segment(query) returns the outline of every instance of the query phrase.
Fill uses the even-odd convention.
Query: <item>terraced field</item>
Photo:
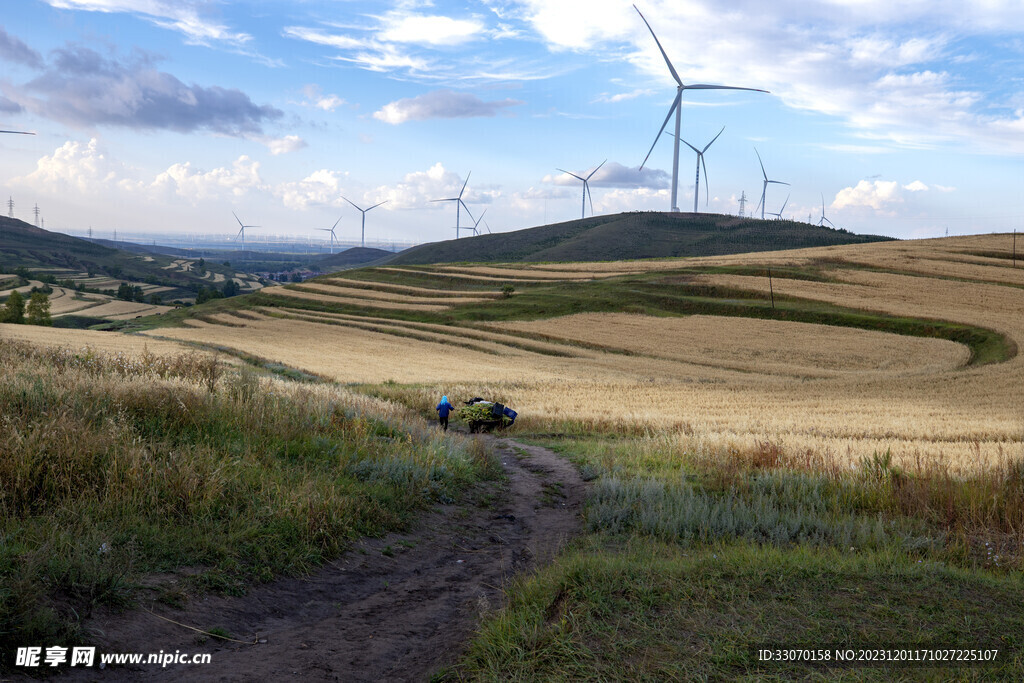
[[[1024,268],[1013,269],[1008,235],[901,243],[897,242],[706,258],[591,264],[374,268],[285,287],[219,305],[225,314],[244,305],[249,319],[224,314],[206,315],[185,327],[156,329],[149,334],[170,339],[225,346],[346,382],[416,384],[426,404],[434,394],[500,396],[520,410],[524,426],[553,430],[660,430],[699,449],[744,451],[769,442],[789,453],[824,459],[845,467],[878,453],[890,453],[897,464],[913,468],[939,462],[961,472],[1024,457],[1024,363],[1016,352],[1024,334]],[[515,286],[510,298],[500,292],[506,283]]]

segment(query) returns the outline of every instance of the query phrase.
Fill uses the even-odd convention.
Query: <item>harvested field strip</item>
[[[272,288],[265,288],[259,293],[273,296],[277,298],[289,298],[312,301],[327,304],[347,305],[361,308],[380,309],[395,309],[417,311],[443,311],[449,309],[449,305],[436,305],[401,303],[332,296],[320,293],[311,293],[290,288],[276,287]]]
[[[502,327],[531,333],[539,332],[587,342],[620,346],[632,353],[692,363],[724,358],[730,359],[728,367],[773,374],[796,373],[812,376],[865,373],[943,373],[965,365],[969,359],[969,348],[946,340],[901,336],[888,333],[797,322],[700,315],[670,318],[616,313],[580,314],[540,321],[503,323]]]
[[[410,295],[348,287],[312,281],[298,285],[293,285],[292,288],[301,291],[329,294],[335,296],[362,298],[378,301],[385,301],[401,303],[454,305],[460,303],[481,303],[489,300],[489,298],[479,297],[428,297],[421,295]]]
[[[317,316],[309,316],[297,314],[287,314],[282,313],[281,317],[319,324],[355,329],[425,342],[437,343],[495,355],[499,353],[498,349],[480,344],[464,341],[441,334],[417,331],[401,327],[334,319]]]
[[[395,267],[380,267],[375,270],[385,272],[402,273],[423,276],[441,277],[455,279],[461,279],[480,282],[494,282],[503,283],[510,282],[547,283],[552,281],[548,279],[515,277],[496,277],[450,272],[445,272],[429,270],[419,270]]]
[[[609,277],[626,274],[625,272],[619,271],[615,272],[575,271],[568,270],[564,271],[536,269],[519,267],[509,268],[482,266],[436,266],[438,271],[472,275],[494,276],[500,278],[512,277],[517,278],[528,278],[548,280],[583,280]]]
[[[549,356],[574,358],[581,356],[555,344],[544,345],[524,343],[521,338],[510,335],[484,334],[458,327],[398,322],[379,318],[371,319],[354,316],[334,316],[330,314],[309,314],[293,309],[288,309],[289,313],[280,314],[309,322],[337,325],[415,339],[422,341],[437,342],[494,354],[505,352],[497,346]]]
[[[94,307],[90,309],[90,316],[107,318],[113,320],[120,319],[124,316],[133,318],[137,316],[148,315],[165,312],[174,308],[169,306],[160,306],[142,303],[113,300]]]
[[[321,283],[387,292],[417,296],[424,295],[440,297],[488,297],[499,298],[504,295],[500,292],[491,293],[476,291],[463,291],[380,283],[372,281],[338,278],[324,278],[316,281]]]
[[[183,353],[191,350],[188,345],[175,341],[166,341],[147,336],[90,330],[70,329],[60,329],[56,335],[53,328],[31,325],[0,324],[0,337],[28,342],[34,345],[52,347],[62,347],[74,350],[92,349],[113,353],[122,353],[133,356],[149,351],[161,355],[171,355]]]
[[[304,320],[321,321],[338,321],[372,325],[384,328],[401,328],[444,335],[459,340],[466,338],[505,346],[543,355],[563,357],[586,357],[571,343],[551,343],[547,344],[534,342],[529,335],[509,334],[498,331],[488,331],[465,326],[458,326],[402,321],[384,318],[307,311],[300,309],[278,309],[290,315],[302,316]]]

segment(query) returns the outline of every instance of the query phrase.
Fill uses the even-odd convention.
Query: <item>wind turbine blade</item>
[[[608,160],[606,159],[600,163],[586,178],[585,180],[588,181],[606,162]]]
[[[767,181],[767,176],[765,170],[763,166],[763,162],[760,157],[758,152],[755,146],[755,154],[757,155],[762,171],[765,180]]]
[[[657,45],[674,79],[680,87],[683,84],[661,44],[650,25],[634,3],[634,7],[649,30]]]
[[[475,220],[468,206],[460,199],[458,201],[466,211],[470,218],[470,220]]]
[[[471,174],[471,172],[467,174],[467,177],[462,188],[459,193],[458,198],[461,200],[462,195],[468,183],[469,178]]]
[[[558,170],[575,178],[579,180],[584,181],[585,179],[573,173],[564,170],[559,168],[555,169]]]
[[[235,213],[235,212],[232,211],[233,216],[235,217],[240,226],[245,227]]]
[[[363,211],[359,206],[355,205],[352,201],[347,199],[346,197],[342,196],[342,198],[355,208],[360,211]],[[444,201],[442,200],[431,200],[434,201]]]
[[[678,91],[676,96],[662,125],[659,130],[651,147],[644,160],[640,165],[639,170],[642,170],[654,148],[662,134],[677,106],[679,106],[682,92]]]
[[[788,203],[788,199],[792,196],[788,194],[786,199],[780,210],[779,215],[780,219],[781,217],[782,212],[783,214],[785,208]]]
[[[587,193],[588,197],[590,203],[592,216],[594,215],[594,211],[592,197],[589,187],[589,184],[585,182],[584,186]]]
[[[680,138],[680,141],[687,145],[689,147],[696,153],[700,156],[703,152],[694,147],[694,146],[685,140]]]
[[[685,89],[725,89],[749,91],[768,93],[771,91],[761,89],[741,87],[704,84],[695,84],[682,86]]]
[[[754,208],[754,213],[756,213],[758,208],[760,208],[764,202],[766,193],[766,183],[763,187],[763,191],[760,199],[758,205]]]
[[[339,218],[332,227],[331,230],[333,232],[339,222],[340,222],[341,218],[340,216]]]
[[[460,197],[456,197],[454,198],[449,198],[430,200],[432,202],[455,201],[460,201]]]
[[[779,181],[773,180],[769,180],[766,182],[771,183],[783,185],[790,186],[790,183]]]
[[[718,138],[724,131],[725,126],[723,126],[721,130],[719,132],[705,147],[702,151],[702,154],[708,150],[708,149]]]
[[[385,200],[374,205],[365,210],[365,212],[369,212],[370,210],[388,202],[390,200]]]
[[[17,134],[34,135],[37,133],[31,132],[20,131],[8,130],[0,130],[0,133]]]
[[[474,228],[479,225],[479,224],[483,219],[483,217],[486,213],[486,208],[481,214],[479,218],[475,221]]]
[[[821,194],[822,204],[822,217],[824,217],[825,213],[825,207],[823,193]]]

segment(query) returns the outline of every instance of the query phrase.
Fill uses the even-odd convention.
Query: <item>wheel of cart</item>
[[[484,431],[490,431],[495,428],[501,428],[505,427],[503,419],[492,419],[490,420],[469,420],[468,425],[471,433],[474,433]]]

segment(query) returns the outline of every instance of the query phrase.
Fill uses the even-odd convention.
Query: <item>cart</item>
[[[471,433],[486,432],[496,429],[503,429],[510,426],[514,423],[517,413],[507,408],[503,404],[474,399],[469,405],[475,410],[464,412],[460,415],[466,422]]]

